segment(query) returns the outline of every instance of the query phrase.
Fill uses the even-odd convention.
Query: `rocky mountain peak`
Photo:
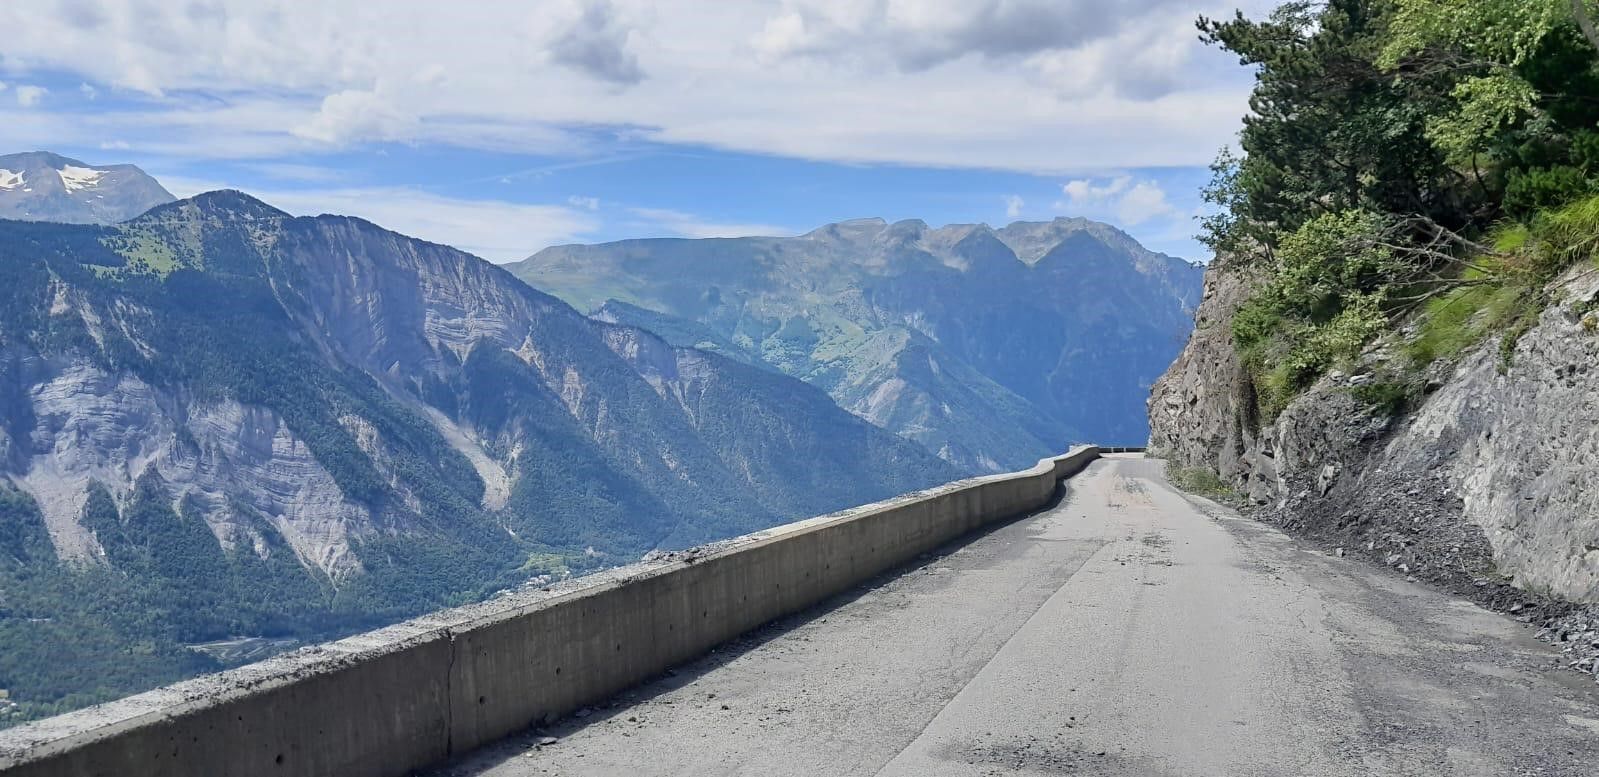
[[[127,220],[174,199],[156,180],[137,167],[129,164],[95,165],[46,151],[34,151],[0,156],[0,218],[71,223],[114,223]]]
[[[169,220],[178,214],[183,213],[229,222],[260,220],[274,220],[290,218],[289,214],[241,191],[226,189],[206,192],[181,200],[176,200],[154,208],[132,220],[134,224]]]

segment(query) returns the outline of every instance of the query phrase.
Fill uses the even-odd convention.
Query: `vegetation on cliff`
[[[1418,323],[1404,347],[1411,367],[1454,356],[1486,336],[1501,336],[1507,360],[1515,339],[1548,302],[1544,288],[1561,270],[1593,256],[1599,221],[1599,48],[1586,0],[1334,0],[1285,3],[1264,20],[1200,18],[1201,36],[1257,69],[1257,81],[1240,141],[1242,155],[1222,153],[1206,195],[1219,211],[1205,221],[1203,237],[1223,261],[1244,265],[1260,281],[1232,324],[1234,339],[1251,374],[1262,417],[1269,420],[1323,373],[1354,360],[1368,343],[1403,320]]]

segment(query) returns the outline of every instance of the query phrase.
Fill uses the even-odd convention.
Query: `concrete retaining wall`
[[[985,525],[1038,509],[1050,501],[1060,480],[1085,468],[1101,451],[1088,445],[1023,472],[972,479],[827,516],[782,526],[665,561],[635,565],[573,582],[560,591],[524,593],[430,615],[401,624],[0,733],[0,769],[9,777],[284,777],[288,775],[396,777],[610,697],[747,631],[805,608]]]

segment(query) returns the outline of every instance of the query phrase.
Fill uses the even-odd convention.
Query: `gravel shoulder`
[[[1536,640],[1527,625],[1353,559],[1326,553],[1166,485],[1162,462],[1118,455],[1098,462],[1073,480],[1061,504],[939,552],[802,615],[773,624],[671,674],[558,725],[506,740],[434,773],[434,777],[565,775],[969,775],[1026,774],[1165,775],[1599,775],[1599,687],[1566,669],[1561,653]]]

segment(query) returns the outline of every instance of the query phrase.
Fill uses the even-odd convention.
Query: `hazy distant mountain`
[[[667,342],[644,330],[593,320],[478,258],[343,217],[294,218],[237,192],[218,192],[167,205],[114,227],[0,221],[0,684],[19,702],[78,704],[215,666],[181,645],[240,636],[308,636],[375,623],[477,596],[538,574],[633,560],[650,548],[684,546],[946,482],[958,473],[928,452],[840,410],[824,392],[771,370]]]
[[[660,239],[549,248],[510,268],[521,278],[605,319],[644,326],[670,340],[760,362],[825,389],[843,408],[925,446],[968,471],[1021,467],[1076,440],[1139,445],[1149,434],[1143,403],[1149,388],[1185,342],[1201,290],[1201,266],[1146,250],[1119,229],[1082,219],[1016,223],[1000,229],[975,224],[931,228],[922,222],[867,219],[830,225],[796,238]]]
[[[92,165],[47,152],[39,151],[0,156],[0,218],[86,224],[109,224],[126,220],[175,199],[157,181],[133,165]]]

